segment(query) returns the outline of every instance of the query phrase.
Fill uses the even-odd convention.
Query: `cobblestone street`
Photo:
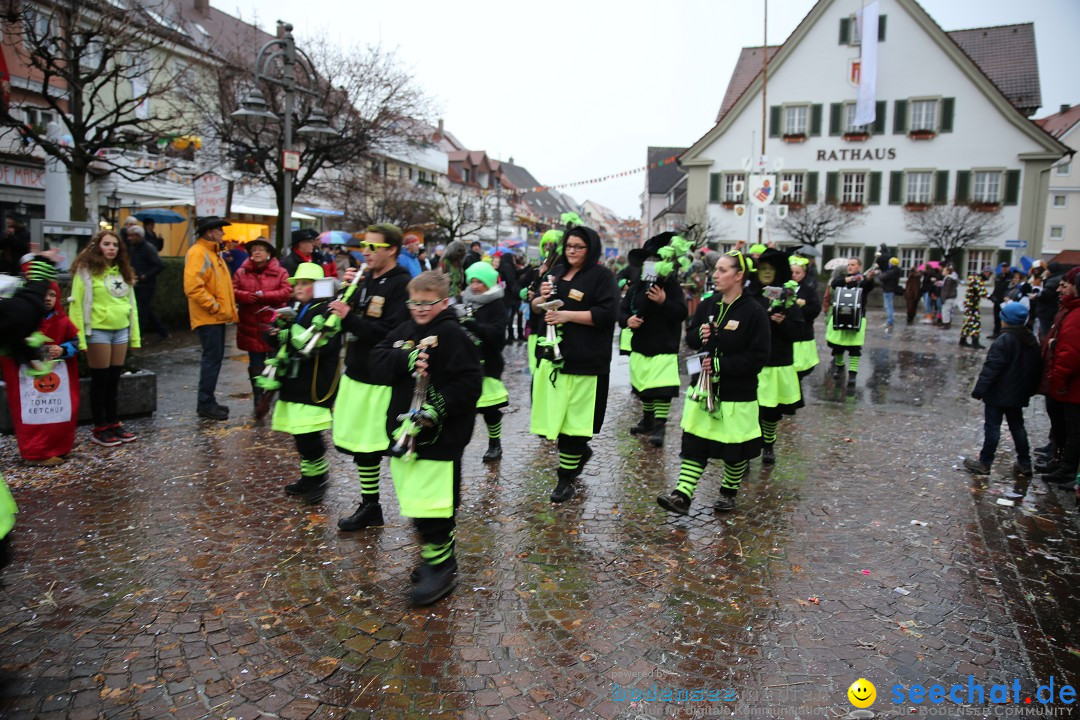
[[[486,444],[481,420],[465,453],[462,507],[458,517],[459,587],[432,608],[410,609],[404,599],[418,551],[410,522],[399,517],[385,462],[382,488],[387,527],[340,534],[334,522],[354,509],[360,490],[350,457],[332,452],[333,488],[319,506],[305,507],[281,492],[299,471],[292,440],[252,422],[245,356],[231,349],[219,386],[233,419],[216,425],[194,415],[199,349],[189,334],[139,352],[137,362],[158,374],[159,411],[154,417],[130,422],[140,441],[114,450],[91,445],[85,427],[70,462],[55,469],[22,466],[12,437],[0,439],[0,463],[20,506],[13,564],[4,571],[0,600],[0,716],[7,718],[313,718],[612,718],[746,714],[746,708],[778,708],[770,717],[842,716],[852,710],[846,688],[861,676],[877,685],[876,717],[901,717],[911,706],[891,701],[894,684],[1019,683],[1028,696],[1053,676],[1057,685],[1080,682],[1078,527],[1072,489],[1034,481],[1014,508],[997,503],[1013,484],[1011,439],[1006,431],[989,479],[959,471],[962,455],[976,453],[982,438],[982,405],[968,395],[985,353],[956,347],[957,335],[918,324],[885,335],[874,313],[856,391],[850,396],[819,367],[804,383],[808,407],[781,424],[775,467],[753,462],[734,514],[713,514],[721,473],[710,464],[687,518],[662,512],[654,497],[671,489],[678,472],[679,431],[673,426],[661,451],[627,432],[641,411],[630,393],[626,358],[616,359],[606,422],[574,499],[558,507],[548,501],[558,461],[554,446],[527,434],[529,381],[523,344],[506,350],[512,408],[504,420],[505,459],[491,468],[479,461]],[[729,701],[631,702],[618,692],[653,687],[720,690]],[[1025,412],[1034,446],[1045,443],[1047,423],[1041,397]],[[819,352],[828,358],[819,322]]]

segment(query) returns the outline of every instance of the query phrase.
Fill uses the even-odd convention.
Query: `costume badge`
[[[578,301],[582,301],[584,297],[584,294],[581,290],[573,289],[568,292],[568,296],[571,300]]]
[[[383,296],[373,296],[369,301],[366,312],[366,316],[376,318],[382,317],[385,299]]]
[[[724,326],[723,330],[736,330],[739,326],[739,321],[732,319],[727,322]]]

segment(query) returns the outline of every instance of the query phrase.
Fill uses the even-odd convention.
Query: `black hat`
[[[216,216],[206,216],[196,220],[196,231],[198,236],[202,236],[207,232],[211,230],[226,227],[232,224],[228,221]]]
[[[677,233],[671,231],[667,231],[654,236],[650,238],[644,243],[642,247],[632,250],[628,254],[628,260],[629,264],[640,268],[649,257],[656,256],[661,248],[669,244],[671,240]]]
[[[755,262],[755,266],[760,272],[760,267],[763,263],[768,264],[774,268],[776,273],[775,278],[771,284],[775,286],[781,286],[788,281],[792,279],[792,275],[790,265],[790,256],[786,253],[777,249],[769,248],[763,252]]]
[[[275,246],[267,240],[263,238],[256,238],[245,243],[244,246],[248,253],[251,253],[253,246],[264,246],[267,250],[271,258],[273,258],[277,255]]]
[[[309,240],[313,241],[318,239],[319,233],[315,230],[311,228],[304,228],[292,232],[291,237],[291,245],[294,246],[301,242]]]

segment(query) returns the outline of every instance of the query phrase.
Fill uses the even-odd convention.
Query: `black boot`
[[[655,425],[650,440],[651,445],[658,448],[663,447],[666,423],[666,419],[658,420],[657,419]]]
[[[1035,472],[1042,473],[1051,473],[1056,471],[1061,466],[1064,456],[1063,450],[1055,448],[1052,454],[1042,461],[1035,464],[1034,467]]]
[[[959,340],[959,345],[962,347],[966,347],[968,346],[967,337],[965,336],[961,336]]]
[[[843,377],[845,370],[845,364],[840,364],[838,365],[834,364],[833,376],[835,380],[839,380]]]
[[[854,390],[856,386],[856,377],[857,373],[853,372],[848,372],[847,386],[848,390]]]
[[[735,499],[737,491],[724,489],[722,487],[720,497],[713,507],[714,511],[719,512],[728,512],[735,509]]]
[[[299,496],[305,502],[309,504],[314,504],[320,502],[325,495],[326,490],[329,484],[329,473],[324,473],[317,476],[302,476],[297,482],[286,485],[285,490],[286,494],[292,496]]]
[[[1044,482],[1051,483],[1069,484],[1075,482],[1077,475],[1076,470],[1072,470],[1061,464],[1054,471],[1042,475],[1041,478]]]
[[[337,521],[338,528],[343,531],[354,531],[369,527],[378,527],[384,525],[384,521],[381,506],[378,502],[362,502],[352,515],[342,518]]]
[[[426,563],[422,563],[410,573],[410,580],[413,585],[419,583],[421,579],[431,566]],[[455,556],[451,556],[448,560],[444,561],[443,565],[449,565],[456,574],[458,567]]]
[[[1053,455],[1055,448],[1055,444],[1053,440],[1050,440],[1046,445],[1035,448],[1033,451],[1034,455],[1040,456],[1039,459],[1043,459],[1045,457],[1049,457]]]
[[[629,432],[632,434],[643,434],[651,432],[655,428],[654,413],[655,412],[645,411],[641,419],[638,423],[630,427]]]
[[[253,404],[253,408],[257,414],[259,406],[264,394],[264,390],[256,384],[256,377],[251,377],[250,381],[252,389]]]
[[[980,342],[980,336],[977,335],[972,338],[972,347],[976,349],[982,349],[985,347]]]
[[[489,443],[488,448],[482,459],[483,462],[494,462],[500,460],[503,454],[501,444],[501,439],[497,438],[489,438]]]
[[[776,460],[775,458],[774,445],[768,443],[764,445],[761,456],[763,465],[774,465]]]
[[[457,583],[456,576],[457,567],[456,560],[452,557],[437,565],[432,565],[425,562],[415,570],[416,583],[410,593],[410,601],[413,606],[426,606],[434,603],[449,593],[455,588]]]
[[[674,490],[670,494],[657,497],[657,502],[659,506],[668,511],[683,515],[687,515],[689,511],[691,501],[687,496],[678,490]]]
[[[559,503],[564,502],[570,499],[574,496],[575,490],[573,484],[573,480],[575,476],[574,471],[567,471],[560,468],[558,471],[558,483],[551,493],[550,498],[551,502]]]

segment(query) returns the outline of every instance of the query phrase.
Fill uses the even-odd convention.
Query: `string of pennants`
[[[678,156],[673,155],[633,169],[585,180],[551,185],[517,188],[510,192],[514,194],[536,192],[543,192],[548,190],[561,189],[595,184],[622,177],[633,175],[677,162]],[[491,188],[481,191],[485,194],[494,192]]]

